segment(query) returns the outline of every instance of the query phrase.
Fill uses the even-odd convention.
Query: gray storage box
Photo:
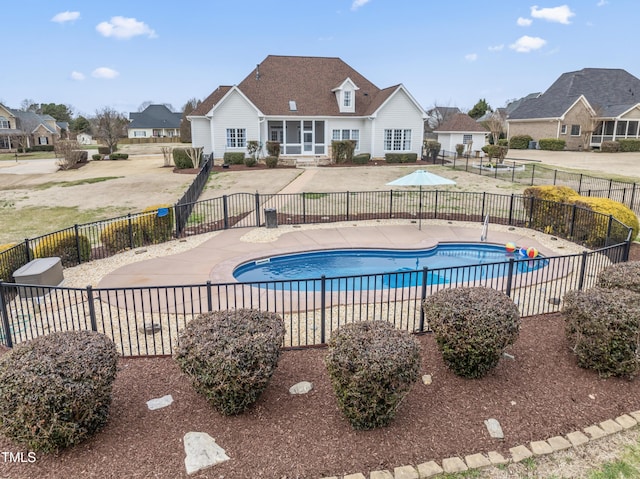
[[[61,259],[58,257],[50,257],[46,258],[38,258],[31,261],[14,272],[13,275],[17,284],[29,285],[56,286],[60,285],[64,281]],[[18,292],[21,297],[25,298],[40,297],[49,293],[48,289],[28,287],[21,287]]]

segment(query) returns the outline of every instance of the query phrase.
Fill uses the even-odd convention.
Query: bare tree
[[[460,109],[456,107],[446,106],[439,106],[435,104],[427,112],[427,118],[425,122],[425,132],[430,133],[437,129],[449,119],[456,114],[460,113]]]
[[[142,112],[143,111],[148,107],[153,104],[153,101],[151,101],[147,100],[149,101],[144,101],[138,108],[138,112]]]
[[[501,135],[505,129],[505,120],[501,114],[497,110],[490,115],[488,120],[482,122],[486,128],[490,131],[493,139],[493,144],[498,145],[498,141]]]
[[[582,142],[582,147],[583,151],[588,151],[590,148],[590,140],[592,135],[600,124],[601,120],[597,119],[601,116],[601,108],[597,106],[590,109],[586,107],[583,112],[579,115],[578,120],[580,127],[580,134]]]
[[[173,148],[171,147],[164,146],[160,148],[164,159],[164,167],[168,167],[171,166],[172,152]]]
[[[96,116],[94,120],[94,136],[105,144],[109,149],[110,153],[116,152],[118,140],[122,138],[126,137],[126,128],[129,122],[125,115],[117,112],[113,109],[105,106],[103,109],[96,111]]]
[[[180,126],[180,138],[181,142],[186,143],[190,143],[192,138],[191,135],[191,124],[187,118],[201,103],[201,101],[195,98],[191,98],[187,102],[183,107],[183,111]]]
[[[187,155],[191,160],[194,167],[195,168],[199,168],[203,152],[203,147],[189,147],[185,149]]]
[[[57,164],[62,170],[66,170],[72,168],[83,160],[87,156],[87,152],[82,150],[78,142],[74,140],[61,140],[55,143],[55,154],[58,159]]]

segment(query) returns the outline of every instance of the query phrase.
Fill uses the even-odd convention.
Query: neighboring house
[[[281,143],[281,155],[287,157],[319,156],[328,158],[332,140],[356,140],[356,153],[369,153],[374,157],[384,157],[385,153],[411,152],[420,155],[423,139],[424,111],[402,84],[380,89],[339,58],[328,57],[267,56],[240,84],[233,86],[220,86],[187,117],[191,124],[192,146],[203,147],[206,154],[213,152],[216,158],[222,158],[225,152],[246,152],[247,141],[258,141],[263,147],[262,154],[266,154],[265,145],[268,140]]]
[[[433,131],[438,129],[443,123],[456,114],[462,113],[458,107],[450,107],[434,106],[434,107],[426,111],[427,117],[424,124],[425,139],[436,139],[437,135]]]
[[[132,112],[129,114],[130,124],[127,126],[129,138],[145,138],[180,137],[180,124],[183,113],[177,112],[172,112],[164,105],[150,105],[141,112]]]
[[[97,144],[97,141],[93,139],[92,135],[89,134],[84,132],[80,132],[82,133],[77,134],[76,139],[77,142],[82,145],[88,145]]]
[[[20,148],[30,148],[37,145],[54,145],[57,139],[61,138],[62,129],[50,115],[39,115],[33,112],[10,109],[0,104],[0,150],[14,150]]]
[[[484,126],[466,114],[459,113],[452,116],[433,132],[437,134],[437,140],[441,145],[441,149],[448,153],[456,153],[456,144],[465,144],[465,153],[470,153],[474,151],[479,151],[485,145],[488,132]]]
[[[640,137],[640,79],[621,69],[586,68],[581,70],[562,74],[546,91],[537,97],[528,99],[507,116],[508,138],[518,135],[530,135],[535,140],[546,138],[565,139],[567,149],[576,149],[592,147],[599,147],[602,141]]]

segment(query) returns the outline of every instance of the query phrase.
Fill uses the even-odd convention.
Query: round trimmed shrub
[[[400,404],[419,375],[420,358],[418,341],[407,332],[396,329],[389,323],[381,321],[367,321],[343,325],[331,338],[329,344],[329,352],[325,360],[331,381],[340,408],[354,429],[369,429],[388,425],[395,416]]]
[[[125,250],[139,247],[144,244],[144,237],[141,225],[134,219],[119,219],[105,226],[100,235],[100,238],[103,246],[111,255]]]
[[[168,241],[172,237],[174,229],[174,213],[173,206],[169,204],[160,204],[147,207],[143,211],[143,213],[155,213],[139,217],[138,222],[142,230],[144,244],[155,244]],[[168,213],[164,216],[158,216],[158,210],[165,208]]]
[[[80,234],[76,235],[75,231],[64,231],[51,234],[41,238],[33,251],[35,258],[54,257],[60,257],[63,266],[68,267],[76,265],[80,262],[85,262],[90,260],[91,256],[91,243],[87,236]]]
[[[191,169],[195,167],[192,160],[189,156],[184,148],[174,148],[172,151],[173,160],[175,165],[177,169]]]
[[[252,167],[256,165],[257,164],[257,160],[253,156],[249,156],[244,158],[244,165],[248,167]]]
[[[640,293],[640,261],[631,261],[614,264],[600,271],[597,278],[597,287],[612,289],[617,288],[624,289]]]
[[[240,309],[202,314],[188,324],[179,337],[175,358],[183,372],[189,376],[197,392],[205,396],[217,411],[225,415],[240,414],[255,402],[266,388],[277,365],[285,332],[284,320],[275,313],[249,309]]]
[[[506,348],[514,343],[518,337],[520,325],[520,315],[517,307],[512,300],[500,291],[484,287],[468,287],[442,290],[424,300],[423,307],[426,318],[434,332],[437,344],[447,366],[457,375],[468,378],[481,378],[497,365]]]
[[[509,147],[513,149],[529,149],[529,143],[534,139],[529,135],[516,135],[511,137],[509,141]]]
[[[280,159],[276,156],[267,156],[265,159],[266,166],[269,168],[276,168],[278,163],[278,159]]]
[[[33,451],[52,452],[77,444],[91,436],[106,424],[111,400],[112,385],[115,378],[118,355],[113,341],[101,334],[90,331],[55,332],[21,344],[0,357],[0,433]]]
[[[640,366],[640,293],[618,288],[610,289],[596,287],[588,290],[570,292],[565,295],[562,312],[565,322],[565,333],[571,349],[576,356],[579,367],[597,371],[601,377],[615,376],[631,378],[638,374]]]

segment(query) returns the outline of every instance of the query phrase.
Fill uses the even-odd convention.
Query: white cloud
[[[508,47],[518,52],[525,53],[542,48],[546,44],[546,40],[538,37],[531,37],[526,35],[521,37]]]
[[[501,45],[490,46],[489,45],[488,50],[494,52],[498,51],[502,51],[504,48],[504,44],[499,44]]]
[[[465,55],[465,60],[472,62],[477,60],[478,59],[478,55],[476,53],[473,53]]]
[[[520,26],[524,27],[529,26],[532,24],[532,20],[527,18],[519,17],[517,20],[517,25]]]
[[[109,22],[102,22],[96,26],[96,30],[102,35],[106,37],[114,37],[118,39],[128,39],[134,37],[134,36],[145,35],[151,38],[157,37],[156,32],[143,22],[138,21],[134,18],[128,18],[120,16],[116,16],[111,18]]]
[[[597,4],[598,7],[600,7],[608,4],[609,2],[606,0],[599,0]]]
[[[108,79],[112,79],[117,77],[120,74],[117,71],[107,67],[99,67],[92,72],[92,76],[96,78]]]
[[[545,8],[538,8],[538,6],[531,6],[531,17],[537,18],[552,22],[555,22],[563,24],[570,24],[569,19],[575,15],[575,13],[571,11],[568,5],[557,6],[559,7]]]
[[[85,75],[83,73],[75,71],[72,71],[70,75],[70,76],[72,80],[81,81],[85,79]]]
[[[57,14],[53,17],[51,19],[52,22],[62,23],[72,21],[74,21],[80,18],[80,12],[75,11],[73,12],[69,11],[65,11]]]
[[[354,11],[363,6],[367,4],[371,0],[353,0],[351,7],[351,10]]]

